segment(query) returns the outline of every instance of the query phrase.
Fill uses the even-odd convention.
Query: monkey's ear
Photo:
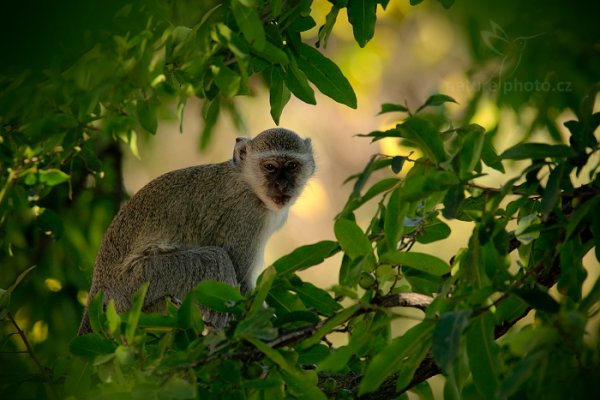
[[[306,138],[305,140],[304,138],[304,143],[306,147],[307,151],[311,151],[312,149],[312,142],[310,138]]]
[[[234,148],[233,159],[233,163],[240,168],[242,164],[246,157],[247,151],[247,146],[251,139],[242,137],[236,138],[236,143]]]

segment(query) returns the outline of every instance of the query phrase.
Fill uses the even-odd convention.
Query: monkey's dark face
[[[284,207],[293,198],[298,195],[298,186],[299,172],[302,168],[301,161],[287,158],[274,158],[261,161],[260,167],[263,174],[267,196],[279,207]]]

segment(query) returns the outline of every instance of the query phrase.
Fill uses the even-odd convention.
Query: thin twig
[[[25,333],[20,327],[14,318],[14,317],[9,310],[6,315],[10,322],[12,323],[26,348],[25,352],[29,354],[31,358],[38,368],[39,369],[44,380],[47,384],[54,398],[58,399],[59,397],[53,384],[48,374],[46,368],[42,364],[33,350],[29,342],[26,337]]]

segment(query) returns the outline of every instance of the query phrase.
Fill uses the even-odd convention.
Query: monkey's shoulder
[[[161,191],[175,189],[204,189],[207,185],[224,179],[235,180],[239,180],[239,174],[230,161],[214,164],[203,164],[175,170],[168,172],[154,179],[141,189],[140,192],[159,190]]]

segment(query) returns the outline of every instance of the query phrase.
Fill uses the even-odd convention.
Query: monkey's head
[[[315,165],[310,138],[302,139],[295,133],[289,130],[281,128],[275,128],[264,131],[253,139],[243,138],[237,138],[233,158],[233,162],[256,194],[270,210],[278,210],[293,203],[301,193],[307,181],[313,174],[315,170]]]

